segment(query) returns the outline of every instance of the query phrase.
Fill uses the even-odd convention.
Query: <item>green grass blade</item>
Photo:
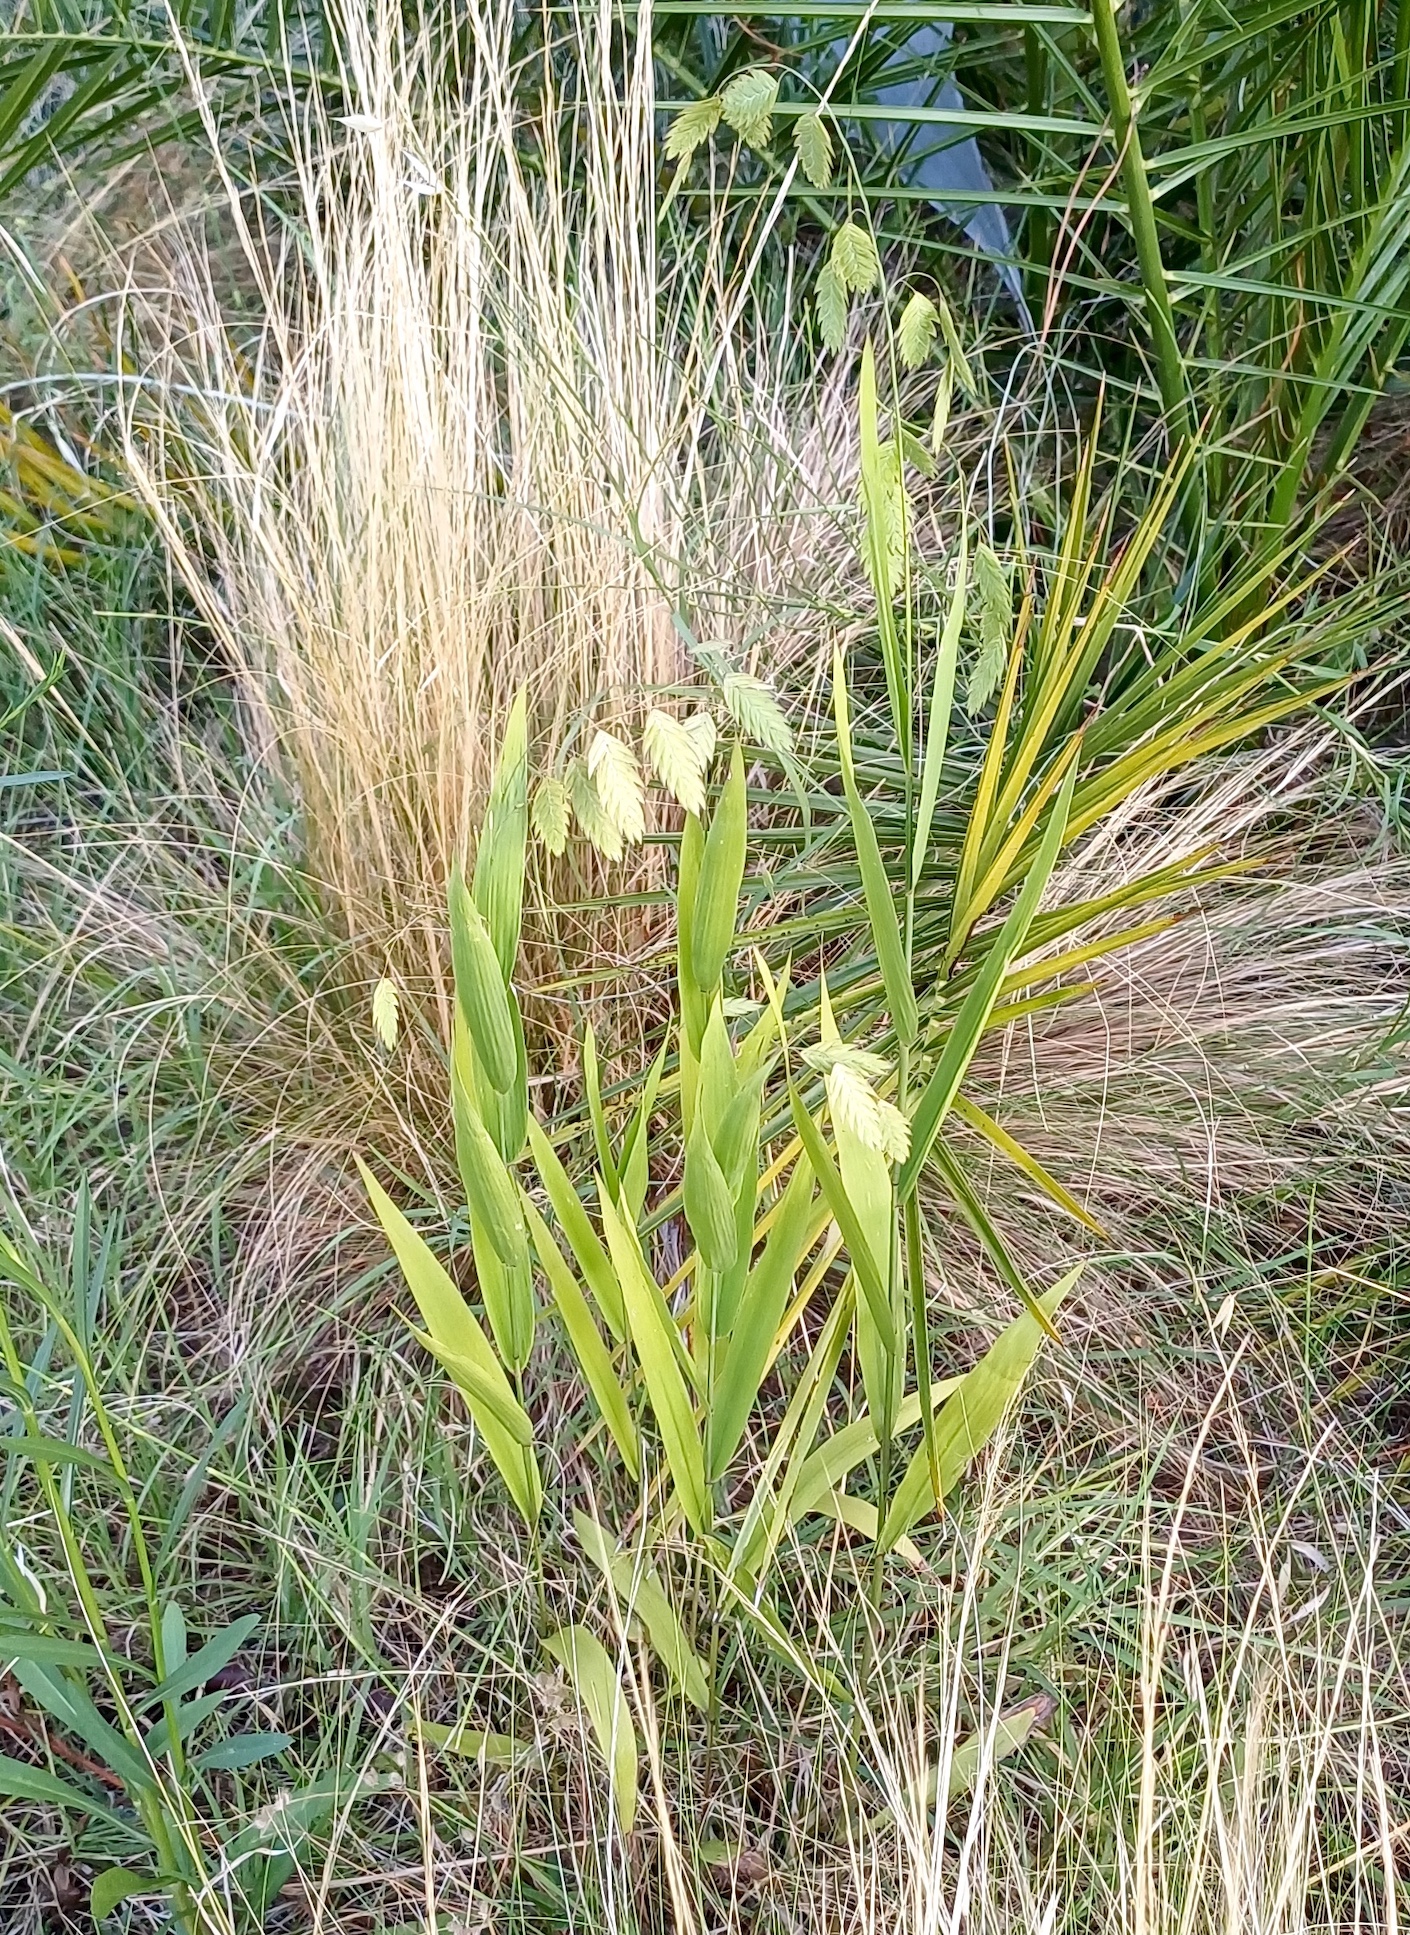
[[[918,1031],[918,1014],[893,891],[884,867],[875,828],[857,788],[851,749],[851,732],[844,662],[840,651],[834,654],[833,675],[834,712],[837,731],[837,752],[871,933],[886,990],[893,1025],[901,1041],[913,1043]]]
[[[703,1712],[709,1706],[709,1691],[704,1666],[688,1639],[683,1626],[646,1554],[618,1550],[602,1526],[582,1511],[574,1511],[574,1521],[580,1544],[618,1593],[625,1616],[636,1618],[645,1630],[654,1651],[689,1702]]]
[[[633,1480],[640,1475],[640,1457],[636,1427],[626,1397],[580,1287],[537,1209],[526,1200],[526,1216],[530,1233],[556,1307],[562,1319],[580,1370]]]
[[[761,1256],[749,1272],[714,1381],[708,1415],[709,1478],[719,1480],[736,1452],[756,1397],[812,1225],[813,1172],[805,1156],[798,1157]]]
[[[922,1095],[911,1124],[911,1149],[895,1181],[898,1199],[903,1200],[915,1189],[922,1169],[995,1008],[1005,974],[1024,943],[1065,838],[1079,761],[1073,756],[1065,781],[1051,810],[1043,839],[1019,894],[953,1024],[942,1053]]]
[[[1043,1340],[1044,1328],[1027,1310],[1002,1332],[981,1360],[964,1377],[935,1418],[935,1433],[941,1500],[954,1488],[974,1456],[989,1442],[1012,1403]],[[890,1503],[881,1533],[881,1548],[888,1549],[937,1505],[929,1462],[923,1446],[910,1463]],[[1079,1263],[1038,1300],[1044,1318],[1049,1321],[1086,1266]]]
[[[443,1266],[385,1192],[359,1157],[356,1162],[370,1199],[429,1332],[441,1350],[474,1363],[481,1377],[499,1391],[500,1407],[517,1405],[517,1399],[485,1334]],[[476,1426],[519,1511],[531,1528],[537,1520],[544,1495],[534,1452],[504,1430],[496,1416],[483,1409],[468,1390],[464,1394]]]
[[[639,1753],[636,1733],[615,1665],[598,1638],[581,1624],[560,1629],[544,1641],[545,1651],[564,1669],[587,1715],[609,1775],[613,1803],[622,1832],[629,1833],[636,1819]]]
[[[704,1451],[693,1405],[679,1359],[680,1341],[659,1289],[648,1273],[633,1231],[620,1219],[604,1182],[599,1184],[604,1231],[621,1291],[631,1334],[677,1495],[691,1528],[702,1536],[710,1530],[712,1513],[705,1477]]]
[[[820,1132],[793,1084],[789,1083],[789,1097],[795,1127],[828,1206],[846,1244],[849,1258],[885,1350],[894,1353],[899,1346],[886,1286],[858,1216],[848,1196],[839,1171]]]
[[[515,972],[521,927],[528,830],[527,699],[521,687],[511,706],[482,824],[472,882],[473,899],[487,925],[504,983],[510,983]]]
[[[938,652],[925,729],[921,786],[912,841],[910,880],[912,891],[916,888],[927,854],[947,745],[956,678],[959,641],[965,615],[968,562],[968,522],[962,512],[958,544],[955,581]]]
[[[1003,1278],[1048,1337],[1057,1342],[1058,1334],[1024,1279],[986,1208],[941,1136],[936,1139],[931,1151],[931,1162],[953,1200]]]
[[[529,1143],[538,1174],[582,1276],[617,1342],[624,1342],[628,1334],[625,1310],[618,1281],[609,1257],[555,1149],[535,1118],[530,1117],[528,1127]]]

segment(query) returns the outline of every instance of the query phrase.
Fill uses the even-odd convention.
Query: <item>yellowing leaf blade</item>
[[[941,1499],[957,1484],[974,1456],[988,1444],[1012,1404],[1043,1341],[1044,1331],[1038,1319],[1026,1310],[1001,1333],[982,1359],[967,1373],[935,1418],[934,1437]],[[907,1469],[891,1501],[882,1529],[881,1544],[886,1550],[932,1509],[936,1502],[927,1450],[922,1446]],[[1080,1262],[1037,1301],[1044,1316],[1049,1322],[1085,1267]]]
[[[580,1624],[559,1629],[544,1641],[545,1651],[564,1669],[590,1723],[600,1753],[608,1771],[614,1808],[622,1831],[629,1834],[636,1818],[638,1789],[638,1743],[630,1712],[614,1663],[596,1636]]]

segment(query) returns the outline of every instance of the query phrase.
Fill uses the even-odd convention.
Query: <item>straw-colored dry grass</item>
[[[974,1094],[1102,1221],[1119,1251],[1162,1243],[1176,1204],[1180,1220],[1235,1230],[1256,1255],[1335,1243],[1344,1256],[1388,1241],[1403,1223],[1410,1173],[1403,1109],[1410,879],[1403,859],[1385,849],[1374,813],[1334,806],[1340,781],[1325,737],[1306,727],[1261,750],[1211,764],[1133,800],[1062,865],[1050,891],[1065,899],[1083,899],[1213,846],[1225,857],[1250,861],[1248,872],[1180,903],[1176,923],[1103,961],[1085,992],[986,1045],[974,1067]],[[1040,1199],[993,1159],[981,1167],[1019,1248],[1038,1268],[1079,1234],[1044,1215]]]
[[[515,56],[513,9],[471,10],[463,44],[450,46],[435,8],[406,29],[390,5],[342,10],[333,36],[346,97],[337,116],[315,103],[287,126],[294,178],[253,194],[226,172],[221,224],[237,244],[245,327],[235,320],[204,231],[172,229],[165,273],[129,290],[123,339],[136,371],[124,426],[129,467],[192,594],[240,679],[252,746],[297,797],[309,869],[350,951],[342,972],[363,994],[389,968],[415,998],[444,1002],[443,885],[451,860],[468,852],[509,699],[528,688],[535,772],[561,772],[600,725],[630,724],[655,694],[699,677],[687,640],[713,640],[741,667],[756,658],[765,603],[815,590],[831,534],[818,506],[837,501],[834,440],[810,425],[846,421],[825,394],[817,415],[780,438],[792,345],[740,329],[750,292],[728,269],[720,228],[668,273],[658,252],[653,76],[645,45],[603,3],[544,18],[552,55]],[[608,914],[531,933],[559,963],[598,955],[625,961],[651,937],[651,920]],[[550,879],[559,902],[593,896],[604,877],[583,852]],[[655,863],[613,875],[614,887],[650,884]]]

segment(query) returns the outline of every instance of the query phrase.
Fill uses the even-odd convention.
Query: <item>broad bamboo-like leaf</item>
[[[628,1221],[635,1225],[640,1222],[649,1179],[650,1123],[665,1066],[667,1045],[663,1045],[648,1073],[637,1105],[622,1142],[619,1160],[619,1202]]]
[[[749,1271],[717,1363],[707,1416],[709,1454],[708,1475],[712,1481],[722,1477],[737,1449],[771,1359],[772,1349],[798,1267],[809,1245],[813,1224],[813,1173],[805,1155],[799,1155],[760,1257]]]
[[[537,1121],[531,1115],[528,1128],[529,1143],[537,1171],[581,1274],[616,1341],[623,1342],[627,1335],[626,1317],[620,1287],[609,1257],[552,1144]]]
[[[505,1264],[486,1231],[480,1218],[473,1210],[469,1219],[478,1286],[496,1349],[508,1370],[521,1372],[529,1360],[537,1319],[537,1311],[533,1294],[532,1269],[527,1240],[512,1264]]]
[[[955,569],[955,581],[937,655],[932,690],[927,714],[922,762],[922,780],[912,841],[910,879],[912,891],[917,887],[928,851],[948,739],[958,660],[958,648],[966,607],[967,573],[967,522],[962,516]]]
[[[507,995],[515,1046],[515,1064],[512,1082],[506,1091],[497,1091],[479,1071],[472,1049],[470,1059],[473,1076],[473,1090],[481,1118],[493,1144],[506,1165],[516,1164],[525,1150],[528,1115],[528,1085],[527,1046],[518,999],[513,988],[508,988]]]
[[[692,1528],[702,1536],[710,1530],[711,1506],[704,1474],[704,1452],[692,1402],[680,1361],[680,1341],[662,1297],[643,1260],[634,1232],[621,1221],[604,1184],[599,1180],[603,1227],[622,1295],[631,1334],[677,1496]]]
[[[501,1408],[518,1402],[487,1338],[447,1272],[359,1158],[358,1167],[371,1201],[432,1339],[453,1357],[473,1362],[482,1378],[499,1390]],[[537,1522],[543,1495],[536,1457],[466,1390],[466,1400],[478,1430],[519,1511],[530,1528]]]
[[[694,977],[694,919],[706,836],[700,817],[687,812],[680,839],[676,880],[677,984],[681,1016],[680,1070],[682,1121],[687,1135],[693,1126],[694,1094],[693,1074],[709,1012],[707,994]]]
[[[416,1734],[428,1744],[458,1757],[476,1760],[479,1764],[509,1768],[525,1765],[534,1759],[536,1751],[534,1744],[506,1734],[471,1727],[466,1719],[449,1726],[424,1720],[417,1723]]]
[[[637,1810],[638,1768],[638,1741],[615,1664],[595,1635],[580,1624],[560,1628],[543,1642],[546,1652],[564,1669],[587,1716],[609,1776],[613,1804],[622,1833],[631,1833]]]
[[[527,699],[523,687],[512,701],[481,828],[472,883],[472,898],[487,925],[505,985],[513,979],[519,946],[527,849],[528,800]]]
[[[575,1510],[574,1520],[580,1543],[619,1595],[624,1615],[640,1621],[655,1653],[688,1701],[703,1712],[709,1706],[709,1690],[703,1663],[695,1652],[647,1554],[619,1550],[604,1529],[586,1514]]]
[[[848,1256],[884,1348],[894,1352],[898,1344],[886,1282],[870,1247],[862,1224],[848,1197],[839,1172],[819,1130],[795,1088],[790,1083],[789,1094],[795,1127],[824,1197],[846,1243]]]
[[[1013,1402],[1045,1335],[1037,1319],[1025,1311],[1002,1332],[979,1362],[966,1374],[935,1418],[935,1444],[938,1463],[939,1499],[932,1487],[932,1473],[925,1446],[916,1454],[892,1497],[882,1527],[881,1544],[884,1550],[912,1528],[952,1490],[975,1455],[987,1445]],[[1037,1301],[1048,1322],[1080,1276],[1085,1265],[1078,1263]]]
[[[795,1523],[817,1508],[828,1495],[843,1488],[850,1473],[877,1453],[881,1441],[876,1421],[869,1412],[865,1413],[824,1440],[805,1460],[792,1496],[790,1514]],[[913,1391],[902,1400],[892,1424],[896,1437],[912,1429],[922,1421],[924,1406],[921,1392]],[[928,1396],[932,1413],[958,1388],[961,1378],[954,1377],[933,1381]]]
[[[511,1398],[507,1401],[498,1382],[486,1374],[474,1360],[446,1349],[427,1333],[412,1327],[412,1334],[448,1371],[466,1398],[474,1416],[492,1418],[499,1429],[513,1442],[527,1449],[532,1447],[533,1437],[530,1422],[519,1404]]]
[[[839,1490],[832,1490],[815,1500],[811,1508],[817,1515],[830,1518],[859,1533],[874,1544],[878,1538],[881,1520],[877,1507],[870,1501]],[[912,1540],[901,1534],[889,1548],[918,1569],[924,1562],[921,1554]]]
[[[845,1286],[824,1323],[805,1370],[792,1393],[782,1421],[774,1432],[764,1464],[743,1518],[727,1568],[729,1579],[761,1580],[789,1523],[794,1495],[812,1447],[854,1315],[854,1273],[850,1273]]]
[[[498,1350],[511,1369],[522,1369],[532,1347],[535,1318],[528,1246],[519,1188],[484,1125],[469,1082],[474,1078],[468,1066],[468,1034],[457,1022],[452,1052],[452,1113],[456,1153],[470,1215],[472,1241],[480,1290]]]
[[[602,1096],[595,1032],[589,1021],[585,1026],[582,1044],[583,1082],[593,1134],[598,1169],[605,1179],[615,1203],[618,1189],[618,1172],[609,1134]]]
[[[514,1082],[516,1053],[508,990],[488,925],[456,868],[452,873],[449,894],[453,962],[458,1010],[466,1026],[480,1065],[494,1088],[503,1093]]]
[[[637,1431],[626,1396],[573,1271],[565,1261],[545,1223],[533,1204],[526,1201],[526,1215],[530,1232],[552,1296],[589,1389],[633,1479],[639,1477],[640,1457]]]
[[[905,770],[910,771],[912,720],[905,661],[892,602],[904,552],[904,490],[894,438],[885,446],[880,439],[875,357],[870,338],[864,344],[859,375],[858,405],[864,561],[876,600],[876,614],[892,724]]]
[[[951,896],[950,935],[942,966],[947,972],[960,953],[972,925],[973,888],[981,866],[986,838],[995,819],[995,804],[1000,784],[1021,672],[1031,606],[1026,600],[1018,622],[1008,670],[988,740],[974,799],[966,826]]]
[[[883,1277],[891,1335],[876,1323],[869,1303],[863,1295],[856,1312],[856,1341],[867,1401],[872,1413],[882,1419],[885,1436],[890,1434],[890,1421],[903,1394],[906,1369],[906,1288],[898,1268],[896,1202],[891,1169],[885,1154],[856,1133],[840,1116],[836,1103],[836,1088],[829,1079],[829,1096],[839,1178],[868,1249]],[[821,975],[819,992],[820,1034],[824,1049],[837,1047],[838,1037],[825,975]]]
[[[967,940],[974,927],[1010,882],[1022,854],[1049,803],[1065,777],[1070,763],[1077,759],[1081,743],[1074,740],[1034,788],[1030,797],[973,886],[968,900],[959,916],[958,933]]]
[[[1148,939],[1168,932],[1176,923],[1178,916],[1169,913],[1115,932],[1102,934],[1087,943],[1027,962],[1011,971],[1001,988],[1001,1002],[1007,1002],[1028,988],[1061,978],[1067,983],[1078,968],[1100,961],[1115,953],[1137,946]]]
[[[706,1132],[703,1117],[698,1115],[695,1128],[686,1145],[682,1199],[689,1227],[706,1268],[720,1273],[733,1266],[739,1250],[732,1195]]]
[[[744,761],[738,744],[732,749],[729,776],[718,800],[701,853],[690,926],[692,984],[707,1001],[718,987],[736,926],[738,900],[743,877],[747,840],[747,808]]]

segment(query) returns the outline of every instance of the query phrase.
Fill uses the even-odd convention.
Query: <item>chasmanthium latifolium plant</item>
[[[841,1038],[823,985],[817,1038],[795,1045],[788,1039],[786,966],[775,977],[757,951],[750,960],[761,1004],[730,998],[730,967],[745,952],[736,925],[749,839],[745,752],[733,743],[710,812],[686,812],[676,882],[676,1014],[656,1061],[608,1119],[590,1030],[581,1056],[592,1137],[591,1186],[580,1196],[548,1129],[531,1114],[524,1032],[512,979],[519,938],[528,818],[527,731],[522,699],[512,711],[470,881],[456,868],[449,891],[455,992],[450,1098],[483,1323],[440,1261],[364,1165],[363,1178],[421,1315],[417,1334],[454,1380],[526,1526],[536,1527],[544,1485],[523,1388],[538,1324],[559,1324],[611,1442],[631,1505],[649,1501],[634,1555],[579,1513],[579,1537],[688,1699],[704,1703],[707,1679],[649,1558],[650,1546],[684,1532],[722,1577],[759,1602],[779,1540],[805,1514],[828,1514],[873,1539],[879,1554],[908,1539],[1002,1418],[1067,1282],[1017,1319],[966,1377],[931,1384],[923,1298],[908,1281],[896,1177],[915,1154],[911,1123],[880,1090],[893,1079],[887,1062]],[[593,1635],[576,1627],[548,1636],[548,1650],[574,1673],[590,1712],[616,1713],[603,1679],[611,1663]],[[923,1424],[919,1447],[877,1503],[846,1492],[848,1474]],[[841,1396],[834,1375],[850,1339],[861,1367],[866,1406],[832,1430]],[[785,1352],[790,1390],[782,1418],[761,1430],[756,1406],[763,1381]],[[670,1273],[653,1268],[656,1230],[678,1215],[689,1243]],[[649,1207],[653,1183],[678,1172],[679,1191]],[[791,1349],[807,1312],[811,1350]]]

